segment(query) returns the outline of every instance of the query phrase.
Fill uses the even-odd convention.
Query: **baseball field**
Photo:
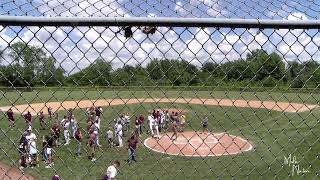
[[[17,161],[19,157],[17,147],[20,137],[26,126],[20,114],[27,109],[36,112],[48,102],[57,102],[58,106],[56,108],[60,121],[68,108],[75,108],[74,114],[81,128],[85,129],[86,124],[85,107],[99,102],[103,104],[104,113],[102,120],[100,141],[102,145],[97,151],[97,162],[91,162],[87,157],[88,148],[83,144],[81,159],[75,156],[76,143],[72,141],[66,146],[55,147],[54,167],[46,170],[44,163],[40,162],[40,167],[23,169],[23,172],[37,179],[47,179],[54,174],[58,174],[64,179],[99,179],[104,173],[112,160],[117,159],[121,163],[117,179],[214,179],[218,178],[225,179],[259,179],[263,176],[266,180],[270,178],[287,179],[311,179],[319,174],[319,160],[318,153],[320,146],[318,137],[320,133],[319,122],[320,112],[318,107],[320,95],[315,93],[252,92],[227,91],[183,91],[175,90],[167,91],[155,90],[151,91],[101,90],[80,89],[76,91],[61,90],[22,92],[17,91],[7,92],[1,92],[0,107],[2,111],[13,104],[15,112],[21,112],[15,114],[16,126],[14,130],[9,129],[5,113],[0,114],[0,160],[8,167],[2,167],[4,172],[9,166],[14,166],[18,169],[13,169],[16,175],[19,173]],[[145,129],[137,149],[137,162],[130,165],[126,164],[127,148],[108,148],[104,134],[113,121],[119,114],[128,113],[131,117],[131,131],[134,127],[134,116],[142,114],[146,117],[151,109],[179,109],[184,111],[187,118],[186,132],[197,132],[202,130],[201,120],[206,114],[209,119],[209,128],[212,134],[228,134],[246,140],[252,147],[246,151],[231,155],[223,154],[215,156],[185,156],[181,154],[168,154],[155,151],[145,145],[144,141],[150,136]],[[292,167],[284,162],[290,155],[295,156],[299,166],[309,171],[304,173],[292,173]],[[39,150],[42,143],[42,136],[47,135],[50,130],[40,130],[38,118],[34,118],[34,131],[38,138],[37,143]],[[50,127],[52,122],[46,118],[47,123]],[[92,102],[87,105],[81,102]],[[128,136],[123,139],[126,142]],[[46,112],[46,108],[42,109]]]

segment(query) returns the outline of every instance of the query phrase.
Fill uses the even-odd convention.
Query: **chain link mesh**
[[[140,26],[126,26],[120,23],[116,26],[20,26],[6,25],[0,26],[0,108],[1,112],[0,131],[0,179],[48,179],[57,174],[63,179],[100,179],[107,174],[110,179],[110,167],[120,162],[117,172],[118,179],[317,179],[319,175],[319,84],[320,80],[319,57],[320,36],[319,29],[256,28],[197,27],[196,23],[193,27],[157,26],[147,26],[142,21]],[[186,17],[200,18],[227,18],[287,20],[319,20],[319,1],[252,0],[248,1],[208,0],[196,1],[148,0],[141,1],[81,0],[39,0],[33,1],[5,0],[0,2],[0,14],[14,16],[35,16],[58,17]],[[76,132],[76,128],[82,133],[83,139]],[[32,122],[28,122],[29,111]],[[37,152],[33,153],[35,144]],[[135,150],[136,139],[138,143]]]

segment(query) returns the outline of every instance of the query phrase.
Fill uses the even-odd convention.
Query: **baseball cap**
[[[52,175],[52,180],[59,180],[60,179],[59,175],[54,175],[53,177]]]

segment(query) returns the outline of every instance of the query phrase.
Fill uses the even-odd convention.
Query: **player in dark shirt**
[[[43,111],[41,111],[39,115],[40,126],[42,130],[45,130],[45,117]]]
[[[47,108],[49,118],[51,119],[54,114],[52,108],[50,107]]]
[[[22,136],[19,142],[18,150],[19,152],[20,160],[19,158],[20,169],[25,168],[23,167],[27,167],[26,159],[27,157],[27,147],[28,143],[26,138],[24,137],[26,136]]]
[[[54,143],[57,147],[59,144],[60,132],[61,132],[59,124],[56,122],[55,122],[52,127],[51,129],[52,135],[54,142]]]
[[[27,114],[24,115],[25,122],[29,125],[31,125],[32,121],[32,116],[29,110],[27,113]]]
[[[9,126],[10,128],[15,127],[14,122],[15,120],[13,114],[14,116],[14,114],[11,108],[7,111],[6,115],[7,113],[7,117],[9,122]]]
[[[133,135],[128,139],[127,143],[128,141],[128,164],[130,165],[132,161],[135,161],[136,163],[135,154],[138,142],[138,140],[135,135]]]
[[[140,134],[144,133],[143,132],[143,128],[144,120],[145,120],[142,114],[141,113],[138,119],[139,125]]]
[[[81,145],[82,138],[82,134],[80,128],[77,128],[76,132],[75,133],[75,138],[77,142],[77,145],[76,154],[79,158],[80,157]]]
[[[93,160],[93,162],[96,161],[95,156],[95,152],[97,144],[96,142],[97,138],[96,134],[95,134],[93,129],[91,128],[89,131],[89,138],[87,144],[89,147],[89,151],[91,152],[91,156],[89,156],[89,160],[90,158],[92,162]]]

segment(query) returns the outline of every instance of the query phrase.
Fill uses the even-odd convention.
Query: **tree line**
[[[41,47],[32,46],[22,42],[18,42],[11,45],[7,51],[1,51],[1,57],[6,57],[3,53],[8,53],[10,60],[5,61],[7,65],[0,65],[0,86],[26,87],[43,86],[141,86],[204,86],[223,86],[243,87],[247,86],[268,87],[282,86],[296,88],[306,87],[311,88],[317,88],[320,82],[320,76],[319,63],[314,60],[308,60],[303,62],[295,61],[285,61],[275,52],[269,53],[262,49],[257,49],[246,55],[246,58],[242,58],[233,60],[227,60],[218,64],[213,61],[204,63],[200,68],[184,60],[170,59],[153,59],[144,67],[140,65],[133,66],[127,65],[114,70],[111,62],[108,62],[101,58],[96,59],[92,64],[76,73],[69,76],[53,57],[45,53]],[[2,61],[6,60],[2,58]]]

